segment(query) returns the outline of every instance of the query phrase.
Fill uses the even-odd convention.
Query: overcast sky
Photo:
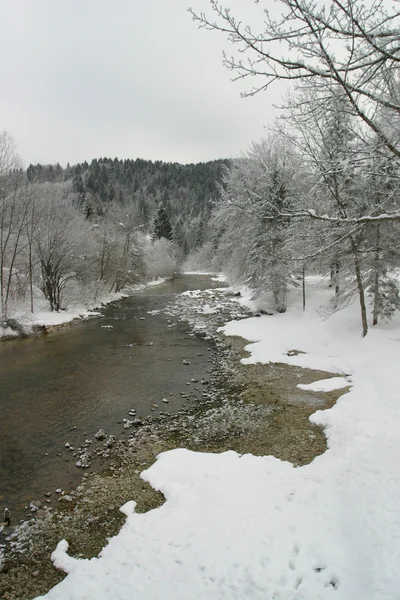
[[[186,10],[189,5],[197,11],[209,11],[209,0],[0,0],[1,35],[0,40],[0,131],[5,129],[14,136],[24,163],[74,163],[96,157],[141,158],[188,163],[237,156],[265,134],[264,125],[271,121],[273,105],[280,98],[264,93],[254,98],[242,99],[243,83],[231,83],[231,75],[222,65],[222,48],[229,50],[229,44],[221,34],[199,30]],[[241,5],[241,11],[252,10],[253,0],[237,0],[229,5]]]

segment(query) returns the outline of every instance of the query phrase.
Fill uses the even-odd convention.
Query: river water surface
[[[146,416],[160,411],[177,412],[182,406],[181,392],[191,391],[201,397],[201,390],[194,390],[199,384],[190,381],[205,378],[209,370],[210,342],[198,337],[191,337],[186,325],[168,317],[163,311],[175,294],[188,290],[214,287],[208,276],[186,276],[146,289],[102,309],[102,317],[81,322],[46,336],[0,343],[0,509],[7,506],[11,509],[14,523],[28,514],[22,509],[32,500],[45,500],[44,493],[60,488],[68,490],[77,485],[82,476],[82,470],[75,466],[76,459],[64,448],[67,442],[75,447],[82,446],[87,438],[95,441],[94,434],[100,428],[120,438],[127,434],[123,428],[122,419],[129,418],[127,411],[135,408],[138,416]],[[161,402],[163,397],[170,399],[168,405]],[[152,403],[160,407],[151,412]],[[191,364],[183,365],[184,358]]]

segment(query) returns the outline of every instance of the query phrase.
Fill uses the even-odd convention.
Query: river
[[[176,294],[189,290],[219,287],[208,276],[186,276],[149,288],[101,309],[102,317],[79,322],[49,335],[0,343],[0,509],[9,506],[14,522],[29,515],[23,508],[33,500],[45,501],[44,492],[51,492],[53,501],[55,488],[69,490],[78,484],[84,472],[75,465],[76,459],[65,447],[66,442],[77,448],[88,439],[95,441],[94,435],[99,428],[120,438],[127,434],[122,422],[130,409],[135,409],[138,416],[146,416],[160,411],[177,412],[182,406],[181,392],[190,390],[201,397],[201,392],[190,379],[201,380],[209,372],[210,342],[196,336],[190,336],[187,325],[170,318],[163,310]],[[169,404],[162,404],[161,398],[168,398]],[[96,469],[101,466],[95,461],[92,466]]]

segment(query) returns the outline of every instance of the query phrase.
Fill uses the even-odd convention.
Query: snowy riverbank
[[[398,565],[400,554],[400,511],[397,500],[400,488],[400,471],[397,460],[399,407],[397,366],[399,358],[400,324],[398,317],[391,323],[375,328],[361,340],[357,306],[351,306],[324,321],[319,311],[331,292],[323,281],[314,277],[308,281],[310,289],[307,312],[302,313],[300,293],[292,290],[287,314],[247,318],[227,323],[222,331],[228,336],[240,336],[248,339],[246,364],[276,362],[322,370],[343,375],[335,382],[338,387],[347,384],[352,386],[330,410],[317,410],[310,420],[323,426],[328,439],[328,450],[308,465],[294,468],[292,464],[270,456],[241,455],[231,451],[220,454],[200,453],[177,449],[161,454],[155,464],[142,473],[142,478],[166,496],[166,502],[160,507],[143,514],[135,513],[135,497],[122,508],[127,520],[120,533],[112,539],[98,557],[87,561],[68,556],[66,541],[61,541],[53,555],[54,565],[69,573],[66,579],[43,597],[49,600],[76,600],[86,598],[129,600],[133,598],[175,600],[267,598],[278,600],[341,599],[392,600],[397,597],[400,580]],[[199,315],[215,315],[203,303]],[[313,388],[332,389],[332,385],[322,382]]]
[[[47,302],[38,291],[35,303],[35,313],[30,312],[30,308],[27,304],[23,304],[13,309],[11,323],[15,323],[16,327],[12,327],[8,326],[4,327],[0,325],[0,339],[11,339],[38,332],[43,328],[48,329],[66,324],[76,319],[81,319],[99,316],[98,308],[116,301],[134,292],[149,286],[157,285],[165,282],[168,278],[161,278],[161,277],[143,284],[139,284],[132,286],[117,293],[104,293],[97,295],[95,299],[91,301],[83,302],[78,301],[67,303],[64,310],[56,311],[49,311]]]

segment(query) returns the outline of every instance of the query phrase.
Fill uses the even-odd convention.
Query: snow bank
[[[221,273],[217,273],[213,271],[190,270],[189,270],[184,270],[183,273],[185,275],[209,276],[213,276],[210,278],[214,281],[226,281],[226,276]]]
[[[68,572],[68,577],[45,596],[46,600],[82,600],[87,598],[125,600],[393,600],[400,597],[400,491],[399,432],[400,412],[399,391],[400,321],[374,329],[365,339],[361,339],[357,308],[353,306],[323,321],[315,309],[330,294],[315,281],[314,304],[303,314],[298,295],[292,292],[290,309],[286,314],[241,320],[225,325],[224,333],[249,338],[247,363],[277,361],[352,374],[352,388],[342,396],[332,409],[315,412],[311,420],[325,427],[329,449],[309,465],[297,468],[273,457],[241,456],[234,452],[215,455],[180,449],[161,454],[155,464],[141,476],[168,499],[163,506],[144,514],[136,514],[134,501],[122,507],[128,518],[120,533],[111,539],[98,558],[81,561],[68,556],[66,541],[61,542],[53,555],[54,564]],[[306,352],[292,355],[293,350]]]
[[[164,277],[158,277],[155,279],[150,281],[145,284],[145,287],[150,287],[158,285],[164,283],[170,279],[172,278]]]

